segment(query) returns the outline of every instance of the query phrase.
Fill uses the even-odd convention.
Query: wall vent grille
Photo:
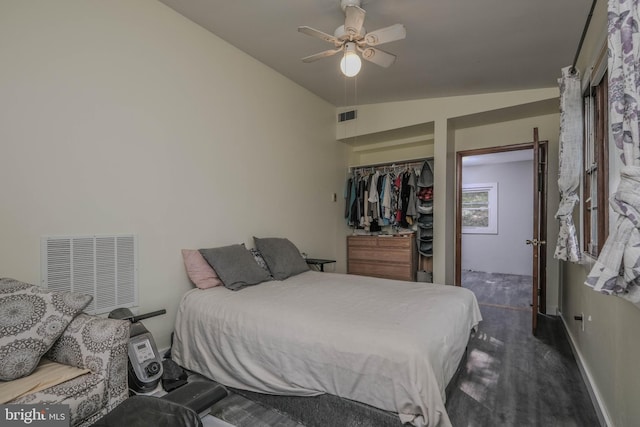
[[[41,280],[43,286],[55,291],[73,291],[93,295],[93,301],[84,311],[93,314],[106,313],[116,308],[138,306],[137,259],[137,239],[135,235],[93,235],[91,236],[45,236],[41,238]]]
[[[342,122],[350,120],[353,120],[357,118],[357,110],[352,110],[350,111],[346,111],[338,114],[338,122]]]

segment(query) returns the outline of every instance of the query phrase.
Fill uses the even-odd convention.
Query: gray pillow
[[[216,272],[226,288],[233,290],[238,290],[244,287],[258,284],[271,279],[268,272],[266,271],[257,264],[252,254],[246,249],[244,245],[237,244],[223,247],[203,249],[198,250]]]
[[[297,248],[292,242],[285,238],[258,238],[254,237],[255,244],[265,260],[274,279],[278,280],[282,280],[309,270],[309,267]]]

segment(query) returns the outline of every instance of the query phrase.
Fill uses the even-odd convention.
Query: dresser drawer
[[[378,248],[380,247],[373,248],[353,246],[348,248],[348,254],[349,260],[360,260],[374,262],[387,262],[394,263],[411,264],[412,259],[412,255],[411,251],[401,249],[389,248]]]
[[[350,261],[348,274],[364,275],[367,276],[385,278],[398,280],[413,281],[414,279],[412,272],[410,270],[410,266],[406,266],[389,264],[374,264],[356,261]]]
[[[374,248],[378,246],[378,238],[374,236],[348,236],[347,239],[349,247],[354,246],[365,247],[370,248]]]
[[[378,247],[383,248],[403,248],[407,249],[412,247],[414,240],[409,237],[378,237],[377,239]]]
[[[413,237],[389,237],[367,236],[348,236],[348,246],[358,246],[372,248],[376,247],[381,248],[411,248],[414,241]]]

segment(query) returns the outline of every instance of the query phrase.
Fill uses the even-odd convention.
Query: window
[[[462,232],[470,234],[497,234],[497,183],[486,183],[484,184],[463,184],[462,193]]]
[[[583,193],[583,232],[584,252],[595,257],[599,255],[608,234],[608,175],[607,171],[608,157],[608,85],[607,72],[595,84],[590,86],[584,96],[584,170]]]

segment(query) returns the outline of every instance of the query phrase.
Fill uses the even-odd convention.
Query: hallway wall
[[[525,239],[531,239],[533,219],[533,209],[532,190],[533,186],[532,161],[520,161],[514,162],[463,167],[462,184],[487,183],[498,183],[498,234],[467,234],[463,232],[462,239],[462,270],[468,270],[523,275],[531,275],[532,267],[531,247],[525,244]]]

